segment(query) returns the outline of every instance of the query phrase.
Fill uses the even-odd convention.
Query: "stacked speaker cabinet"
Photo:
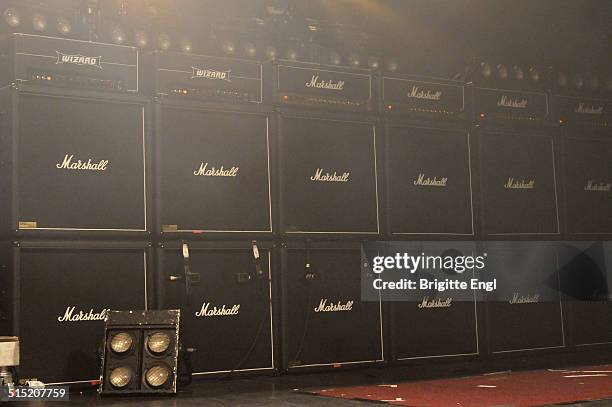
[[[385,137],[386,215],[387,237],[392,240],[472,240],[475,236],[474,207],[472,197],[471,138],[469,133],[465,89],[461,83],[429,78],[401,77],[382,77],[381,109],[385,119]],[[449,292],[435,293],[418,300],[394,301],[391,307],[391,341],[394,361],[403,361],[479,355],[478,314],[474,293]],[[415,254],[425,252],[438,255],[447,250],[460,250],[463,255],[474,255],[477,246],[470,242],[458,242],[454,245],[446,243],[442,245],[436,243],[413,245]],[[445,307],[432,306],[439,297]]]
[[[282,288],[283,364],[286,369],[319,368],[377,362],[384,360],[380,301],[362,303],[360,295],[360,240],[379,238],[381,231],[379,213],[380,199],[378,154],[380,150],[376,124],[377,96],[375,79],[370,71],[282,61],[278,61],[274,68],[274,94],[278,112],[278,176],[279,234],[288,241],[282,249]]]
[[[4,303],[3,312],[7,333],[18,335],[21,341],[21,376],[36,377],[46,382],[90,382],[100,376],[95,354],[103,333],[103,319],[108,309],[144,309],[149,299],[146,294],[150,260],[148,254],[149,210],[147,100],[138,96],[138,52],[137,48],[21,34],[15,34],[2,42],[4,55],[2,98],[1,180],[2,192],[2,235],[6,242],[1,264],[10,271],[3,274],[5,287],[10,287],[10,300]]]
[[[518,74],[515,79],[482,78],[472,90],[475,141],[474,146],[480,205],[480,231],[484,239],[501,241],[484,247],[488,257],[485,273],[498,280],[498,289],[488,295],[486,324],[490,355],[506,355],[529,351],[564,348],[565,340],[557,267],[556,249],[553,245],[539,244],[534,241],[559,240],[561,232],[558,198],[558,142],[547,126],[550,114],[548,95],[537,86],[532,78],[538,78],[534,73],[529,81]],[[528,241],[523,244],[512,242],[517,240]],[[500,65],[499,72],[505,73]]]
[[[155,51],[150,57],[153,74],[150,81],[155,98],[156,168],[156,233],[159,238],[158,255],[158,288],[160,296],[159,307],[182,307],[182,333],[185,346],[197,349],[192,358],[193,372],[198,375],[225,375],[237,372],[262,372],[275,370],[276,362],[273,330],[272,289],[274,273],[274,244],[270,242],[276,227],[272,203],[273,183],[272,173],[273,123],[265,79],[271,76],[267,65],[255,61]],[[191,274],[199,275],[199,282],[186,291],[192,280],[184,271],[186,266]]]
[[[612,282],[609,243],[604,242],[612,239],[612,128],[612,101],[604,99],[601,95],[572,91],[558,87],[553,97],[554,120],[562,143],[562,174],[564,181],[562,208],[566,219],[564,231],[568,240],[577,242],[568,242],[561,254],[561,274],[563,291],[567,298],[567,318],[570,344],[577,349],[591,349],[597,346],[612,346],[612,310],[610,292]]]

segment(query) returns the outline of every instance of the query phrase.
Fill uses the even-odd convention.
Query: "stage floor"
[[[372,401],[364,401],[318,396],[309,392],[332,387],[337,388],[355,386],[377,386],[388,382],[383,370],[375,369],[288,375],[273,377],[234,378],[217,381],[213,380],[196,380],[188,387],[180,391],[177,396],[169,397],[111,397],[99,398],[95,392],[87,391],[82,394],[71,392],[70,404],[63,402],[46,402],[19,403],[19,405],[44,406],[110,406],[114,407],[135,406],[167,407],[190,406],[344,406],[348,407],[357,406],[388,406],[389,404]],[[612,399],[574,404],[565,404],[566,406],[603,407],[612,407]],[[464,404],[460,407],[470,407]]]

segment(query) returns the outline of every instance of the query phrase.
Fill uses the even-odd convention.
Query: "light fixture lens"
[[[225,40],[222,45],[222,48],[223,52],[227,55],[233,55],[235,52],[235,43],[229,40]]]
[[[161,332],[157,332],[147,337],[147,346],[150,351],[155,354],[159,354],[165,352],[168,348],[170,344],[170,337],[165,333]]]
[[[114,27],[111,31],[111,39],[114,44],[118,44],[119,45],[124,43],[126,39],[125,32],[119,27]]]
[[[113,351],[118,354],[122,354],[130,350],[132,346],[133,342],[133,336],[125,332],[121,332],[114,335],[111,340],[110,346]]]
[[[349,64],[354,67],[358,67],[361,65],[361,61],[358,55],[354,54],[353,54],[349,56]]]
[[[480,70],[481,74],[484,78],[490,78],[492,74],[492,70],[491,66],[487,63],[486,62],[482,62],[480,66]]]
[[[276,48],[272,46],[268,46],[266,49],[266,57],[270,60],[275,60],[277,57],[277,50]]]
[[[170,48],[171,44],[171,42],[170,37],[166,34],[160,34],[158,38],[158,47],[162,50],[166,51]]]
[[[36,13],[32,15],[32,26],[35,31],[41,32],[46,30],[47,26],[47,21],[45,17],[41,14]]]
[[[501,64],[498,64],[497,67],[497,72],[500,79],[504,80],[508,78],[508,69],[505,65]]]
[[[573,80],[574,85],[577,89],[581,89],[584,85],[584,81],[583,77],[579,74],[577,74],[574,78],[574,82]]]
[[[379,68],[380,64],[378,58],[374,57],[370,57],[368,60],[368,65],[371,69],[375,70]]]
[[[148,37],[146,32],[142,31],[137,31],[134,36],[135,42],[136,45],[141,48],[145,48],[148,44]]]
[[[293,61],[297,60],[298,55],[297,51],[293,48],[289,47],[286,52],[286,58]]]
[[[561,87],[566,87],[568,83],[568,79],[566,75],[564,73],[560,72],[558,72],[557,75],[557,84]]]
[[[531,67],[528,73],[530,81],[531,79],[533,82],[537,82],[540,80],[540,76],[538,71],[535,67]]]
[[[109,378],[110,383],[113,387],[118,389],[126,387],[130,382],[133,376],[133,371],[130,367],[122,366],[116,368],[111,371]]]
[[[60,16],[57,20],[57,31],[63,35],[68,35],[71,31],[71,25],[69,20],[64,17]]]
[[[193,48],[193,46],[192,42],[189,38],[185,38],[181,40],[180,45],[181,50],[185,53],[191,53]]]
[[[600,83],[598,78],[591,78],[590,82],[589,80],[589,85],[592,90],[596,90],[600,87]]]
[[[606,82],[606,87],[608,91],[612,91],[612,79],[608,79]]]
[[[515,79],[518,81],[522,81],[524,78],[524,73],[523,69],[519,66],[515,65],[513,68],[514,74]]]
[[[398,70],[399,66],[398,62],[396,60],[392,59],[388,61],[387,65],[387,69],[391,72],[395,72]]]
[[[329,55],[329,63],[332,65],[337,66],[341,64],[341,58],[338,52],[334,51],[331,51]]]
[[[152,387],[161,387],[167,382],[170,375],[170,371],[168,367],[160,364],[161,365],[156,365],[147,370],[145,374],[145,379],[148,385]]]
[[[14,8],[9,8],[4,11],[4,19],[7,24],[11,27],[15,27],[19,26],[21,22],[21,18],[20,14],[18,10]]]
[[[244,44],[244,51],[247,56],[251,58],[255,57],[257,53],[257,49],[255,45],[253,43],[249,42],[248,42]]]

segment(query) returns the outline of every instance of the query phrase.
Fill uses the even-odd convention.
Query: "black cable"
[[[298,361],[303,349],[308,331],[309,324],[311,313],[310,307],[312,298],[313,286],[313,281],[316,277],[314,273],[311,271],[310,254],[310,241],[306,239],[305,246],[305,275],[304,275],[306,283],[308,284],[307,297],[306,315],[304,319],[303,329],[302,332],[298,347],[292,361]]]

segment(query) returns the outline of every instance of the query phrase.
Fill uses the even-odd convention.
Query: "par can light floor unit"
[[[153,310],[151,311],[110,311],[106,321],[99,393],[104,395],[109,394],[176,394],[177,382],[177,367],[179,344],[179,328],[180,310]]]

